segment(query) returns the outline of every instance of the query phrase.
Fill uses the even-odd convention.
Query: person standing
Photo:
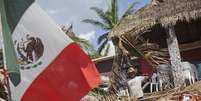
[[[132,67],[131,66],[128,70],[129,80],[127,82],[128,87],[130,94],[131,99],[142,99],[144,95],[142,88],[142,82],[150,77],[146,76],[136,76],[137,72],[137,70]]]

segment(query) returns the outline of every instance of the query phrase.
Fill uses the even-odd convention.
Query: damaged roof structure
[[[179,80],[182,69],[181,65],[183,57],[188,53],[193,50],[196,50],[197,53],[194,51],[189,54],[195,53],[198,56],[192,55],[196,57],[196,61],[199,60],[201,61],[201,55],[199,55],[201,51],[201,0],[152,0],[150,3],[133,14],[126,17],[119,22],[115,27],[109,35],[109,36],[113,41],[116,47],[122,49],[119,45],[119,39],[123,40],[123,43],[128,45],[127,50],[131,52],[134,50],[141,52],[142,57],[146,59],[147,52],[148,48],[152,48],[152,46],[157,46],[152,49],[156,49],[163,53],[168,53],[168,57],[173,69],[178,72],[173,73],[174,77],[175,87],[180,85],[185,81]],[[113,73],[118,75],[120,69],[115,69],[121,67],[117,65],[121,59],[116,59],[116,63],[114,63],[113,67]],[[115,78],[114,74],[113,76],[112,78]],[[142,46],[145,44],[145,47]],[[115,81],[117,80],[112,80]]]

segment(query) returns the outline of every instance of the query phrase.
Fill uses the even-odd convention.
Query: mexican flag
[[[6,60],[6,64],[10,80],[11,98],[15,101],[78,101],[92,89],[98,85],[100,81],[98,73],[95,66],[85,53],[81,50],[79,46],[72,41],[69,37],[65,35],[55,23],[39,6],[34,0],[0,0],[0,4],[3,35],[4,47]]]

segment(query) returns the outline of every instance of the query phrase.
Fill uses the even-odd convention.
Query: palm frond
[[[112,12],[108,10],[108,11],[105,12],[105,13],[110,21],[111,21],[111,25],[110,23],[109,26],[112,30],[113,26],[114,28],[115,22],[112,20],[117,18],[113,18],[112,13]]]
[[[84,19],[86,20],[82,20],[82,22],[89,23],[93,25],[102,29],[106,30],[110,29],[108,26],[98,21],[91,19]]]
[[[118,20],[119,20],[118,17],[118,1],[116,0],[111,0],[111,11],[113,20],[113,24],[117,24]]]
[[[86,41],[88,40],[84,39],[77,37],[70,37],[73,41],[78,42],[88,42]]]
[[[109,8],[107,9],[109,10],[104,11],[103,9],[96,7],[92,7],[91,10],[95,11],[99,17],[100,17],[102,21],[95,20],[91,19],[87,19],[83,20],[83,22],[88,23],[89,23],[98,27],[104,30],[108,31],[108,32],[102,35],[98,38],[98,44],[100,44],[100,47],[98,49],[98,53],[101,54],[103,50],[107,49],[106,50],[106,52],[108,47],[107,43],[108,45],[108,40],[109,40],[107,36],[108,36],[109,31],[111,31],[114,26],[119,23],[121,19],[119,19],[118,10],[118,0],[111,0],[111,3]],[[134,6],[138,3],[136,0],[134,0],[136,1],[131,4],[130,4],[126,11],[124,13],[122,17],[124,17],[132,13],[133,11]]]
[[[101,54],[102,52],[108,43],[108,40],[105,40],[99,47],[97,51],[101,56]]]
[[[91,46],[92,48],[92,46],[89,41],[81,38],[75,37],[71,37],[71,39],[75,42],[80,45],[80,48],[81,46],[84,50],[88,50]]]
[[[99,45],[102,41],[103,43],[103,40],[107,40],[108,38],[108,33],[110,32],[107,32],[102,35],[98,37],[98,43]]]
[[[91,10],[94,10],[104,23],[104,24],[108,26],[112,25],[112,23],[110,19],[110,15],[108,15],[107,11],[105,12],[101,9],[97,7],[91,7]]]
[[[98,53],[97,52],[94,48],[90,43],[88,40],[77,37],[71,37],[71,39],[77,43],[91,58],[98,57],[99,57]]]
[[[107,45],[104,52],[104,56],[107,56],[109,52],[110,46],[110,44],[107,44]]]
[[[134,7],[137,6],[135,5],[139,3],[139,1],[135,1],[129,5],[127,9],[122,16],[121,19],[124,18],[129,15],[133,13],[134,11]]]

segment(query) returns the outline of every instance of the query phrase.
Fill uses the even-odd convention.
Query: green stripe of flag
[[[20,83],[20,76],[19,67],[17,63],[17,60],[15,52],[13,43],[12,38],[11,32],[7,22],[7,19],[5,15],[4,3],[3,0],[0,0],[1,14],[2,25],[3,39],[4,43],[3,43],[4,45],[3,46],[5,51],[4,55],[5,53],[5,57],[3,58],[6,58],[6,64],[8,71],[11,82],[16,86]]]
[[[6,59],[6,64],[8,71],[10,79],[14,86],[17,86],[20,82],[20,74],[19,65],[17,63],[17,59],[16,55],[12,38],[12,33],[14,30],[16,26],[23,14],[30,5],[34,0],[0,0],[0,9],[1,13],[2,27],[3,36],[5,53]]]
[[[34,1],[35,0],[3,0],[4,2],[7,20],[8,24],[10,28],[11,32],[13,32],[16,26],[24,13],[30,6]]]

